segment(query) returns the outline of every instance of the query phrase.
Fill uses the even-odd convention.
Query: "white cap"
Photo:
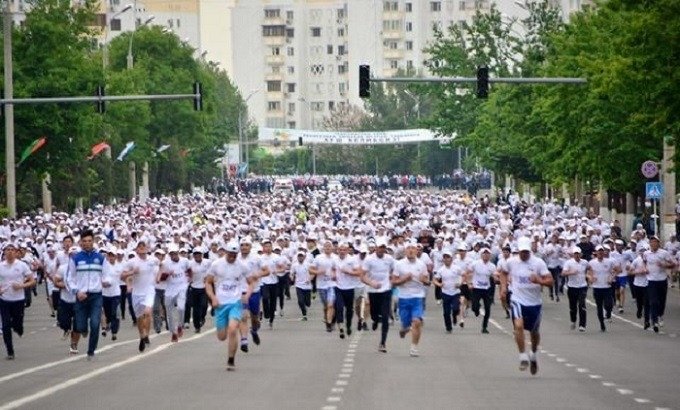
[[[239,245],[235,242],[231,242],[227,244],[225,249],[227,252],[234,253],[238,253],[239,249]]]
[[[453,256],[453,252],[452,251],[448,249],[443,251],[443,256],[447,256],[451,257]]]
[[[168,253],[178,253],[179,251],[180,250],[178,245],[174,243],[170,245],[169,245],[168,249]]]
[[[531,239],[530,239],[526,237],[522,237],[518,239],[517,243],[518,251],[522,252],[523,251],[531,251]]]
[[[574,246],[571,250],[571,252],[572,254],[577,253],[582,254],[582,251],[580,247],[576,246]]]

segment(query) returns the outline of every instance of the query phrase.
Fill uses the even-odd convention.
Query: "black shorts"
[[[460,294],[467,299],[471,299],[471,292],[468,285],[466,284],[462,284],[460,287]]]

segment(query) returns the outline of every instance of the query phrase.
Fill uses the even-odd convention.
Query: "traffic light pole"
[[[551,84],[586,84],[587,80],[583,78],[554,77],[512,78],[502,77],[497,78],[488,78],[489,83],[505,83],[528,84],[548,83]],[[430,83],[477,83],[478,79],[470,77],[444,77],[422,78],[404,78],[396,77],[392,78],[372,77],[368,81],[373,82]]]

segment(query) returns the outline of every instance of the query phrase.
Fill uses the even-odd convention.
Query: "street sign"
[[[645,195],[646,199],[661,199],[663,196],[663,184],[660,182],[646,182],[646,193]]]
[[[653,161],[650,160],[646,161],[642,164],[641,169],[642,173],[645,178],[654,178],[658,173],[658,165]]]

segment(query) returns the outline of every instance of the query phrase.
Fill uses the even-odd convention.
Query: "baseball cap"
[[[231,242],[227,244],[225,248],[226,252],[233,253],[238,253],[239,249],[239,245],[235,242]]]
[[[571,253],[573,254],[575,253],[582,254],[582,251],[580,247],[579,247],[576,246],[571,249]]]
[[[531,251],[531,240],[526,237],[522,237],[518,239],[517,243],[518,251],[522,252],[523,251]]]

